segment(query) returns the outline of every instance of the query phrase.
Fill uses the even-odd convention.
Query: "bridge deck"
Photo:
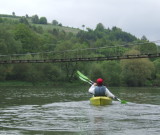
[[[117,56],[103,57],[99,57],[83,58],[74,58],[58,59],[48,59],[44,60],[46,59],[42,60],[0,60],[0,64],[9,64],[24,63],[51,63],[66,62],[78,62],[83,61],[81,62],[86,61],[98,61],[113,60],[129,59],[147,58],[151,58],[160,57],[160,53],[156,54],[151,54],[131,55]]]

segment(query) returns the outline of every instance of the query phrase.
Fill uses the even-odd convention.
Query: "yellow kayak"
[[[102,96],[100,97],[94,97],[90,98],[90,104],[98,106],[109,105],[113,104],[112,103],[112,99],[108,97]]]

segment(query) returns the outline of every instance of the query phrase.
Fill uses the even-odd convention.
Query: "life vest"
[[[104,86],[96,86],[95,88],[95,92],[94,96],[107,96],[105,95],[106,87]]]

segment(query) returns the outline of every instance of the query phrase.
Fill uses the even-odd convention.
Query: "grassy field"
[[[31,24],[38,27],[39,26],[43,28],[45,30],[50,30],[55,29],[64,30],[66,32],[70,32],[76,34],[81,30],[77,28],[73,28],[64,26],[58,26],[50,24]]]
[[[39,26],[43,28],[43,30],[48,30],[46,31],[54,29],[59,29],[61,32],[61,30],[66,32],[70,32],[74,34],[76,34],[81,30],[78,28],[73,28],[65,26],[61,26],[50,24],[52,23],[44,24],[33,24],[31,21],[31,17],[27,18],[27,19],[30,24],[30,25],[38,27]],[[0,18],[7,19],[15,21],[20,21],[18,20],[22,17],[19,16],[15,16],[15,17],[11,15],[6,15],[0,14]]]

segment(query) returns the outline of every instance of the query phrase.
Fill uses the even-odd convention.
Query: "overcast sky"
[[[78,28],[82,28],[82,25],[94,29],[98,23],[102,23],[106,28],[116,26],[120,28],[124,31],[128,32],[134,35],[140,39],[144,34],[150,41],[160,40],[160,0],[0,0],[0,14],[12,14],[13,11],[18,16],[24,16],[27,14],[30,16],[37,14],[40,18],[43,16],[47,18],[48,22],[52,22],[52,20],[56,20],[64,26],[68,26]]]

